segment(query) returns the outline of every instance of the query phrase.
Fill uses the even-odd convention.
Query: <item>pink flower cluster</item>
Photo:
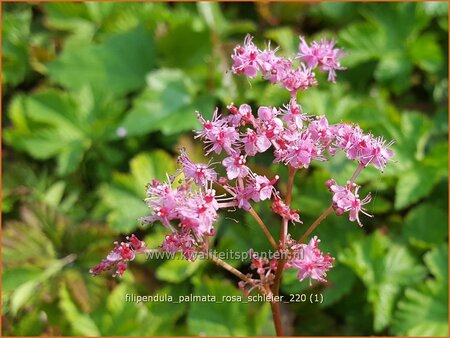
[[[307,278],[325,282],[326,273],[332,266],[333,262],[335,259],[328,254],[324,255],[318,247],[320,241],[315,235],[308,244],[297,244],[293,247],[295,250],[294,258],[287,263],[285,267],[288,268],[294,268],[298,270],[298,279],[302,281]]]
[[[246,164],[248,158],[267,151],[272,147],[274,155],[274,162],[281,162],[296,168],[308,168],[312,160],[326,160],[326,152],[333,156],[338,149],[344,151],[348,159],[357,161],[364,166],[371,164],[382,171],[394,153],[389,148],[393,142],[388,143],[380,137],[375,137],[371,134],[365,134],[359,126],[345,123],[330,124],[325,116],[313,117],[303,113],[301,107],[294,98],[289,103],[280,109],[273,107],[262,106],[258,108],[256,117],[252,113],[252,108],[247,104],[243,104],[238,108],[231,104],[227,107],[230,114],[223,116],[216,109],[211,120],[206,120],[200,113],[196,113],[203,126],[202,130],[196,132],[198,137],[205,142],[206,155],[212,152],[219,154],[223,151],[228,155],[222,162],[226,170],[229,179],[244,178],[249,175],[250,170]]]
[[[172,187],[172,183],[164,183],[154,180],[147,188],[147,197],[146,201],[152,212],[150,216],[142,218],[142,222],[149,223],[159,221],[171,231],[165,238],[161,246],[162,250],[169,252],[182,252],[185,258],[189,260],[196,259],[194,253],[207,250],[208,243],[205,237],[214,236],[214,224],[218,217],[218,210],[226,208],[241,208],[247,210],[251,209],[250,200],[257,202],[263,200],[270,199],[276,191],[273,186],[279,177],[270,180],[264,176],[254,174],[245,164],[245,157],[234,152],[232,156],[226,158],[222,163],[227,172],[228,178],[222,177],[218,178],[217,172],[205,163],[193,163],[182,148],[179,158],[181,169],[178,174],[182,173],[184,177],[178,181],[178,187]],[[216,192],[212,187],[213,183],[222,186],[230,195],[224,194],[216,197]],[[240,180],[234,185],[230,185],[230,180],[235,179]]]
[[[333,207],[337,215],[342,215],[346,212],[349,212],[349,218],[352,222],[356,221],[361,227],[363,226],[359,218],[359,213],[361,212],[367,216],[372,217],[373,216],[367,213],[363,206],[371,201],[371,197],[370,192],[363,200],[359,199],[358,191],[360,187],[356,184],[349,181],[345,186],[340,186],[336,184],[335,180],[331,179],[326,182],[326,185],[333,194]]]
[[[382,171],[394,154],[390,147],[393,143],[364,132],[359,126],[347,123],[331,124],[325,116],[312,116],[305,113],[296,99],[297,92],[318,84],[313,71],[317,66],[320,72],[328,72],[328,81],[335,82],[337,70],[344,70],[339,61],[344,54],[342,49],[334,48],[336,42],[323,40],[309,44],[300,36],[299,53],[292,59],[276,56],[277,49],[258,49],[248,34],[242,46],[237,46],[232,53],[232,72],[253,78],[260,74],[272,83],[277,83],[290,92],[291,100],[282,107],[262,106],[254,109],[247,103],[236,106],[232,103],[227,106],[227,113],[221,115],[217,107],[209,120],[197,112],[197,117],[203,127],[195,132],[195,137],[203,141],[206,156],[213,154],[223,156],[220,162],[194,163],[182,149],[178,161],[181,168],[165,183],[155,179],[148,185],[146,203],[152,212],[141,220],[145,223],[161,222],[169,231],[159,249],[170,253],[181,252],[187,260],[194,260],[199,252],[207,252],[209,243],[208,238],[215,235],[214,225],[220,209],[233,210],[237,208],[249,211],[263,230],[277,253],[288,254],[288,258],[261,259],[253,255],[251,267],[260,278],[254,279],[245,274],[239,285],[246,293],[257,287],[271,293],[270,286],[283,268],[294,268],[298,270],[298,279],[302,281],[307,278],[324,282],[327,271],[332,267],[334,259],[328,254],[323,254],[318,247],[320,240],[315,236],[306,244],[292,240],[287,230],[288,222],[302,223],[299,212],[291,208],[290,199],[283,200],[276,186],[280,178],[277,174],[271,178],[255,173],[248,162],[253,156],[270,151],[273,155],[273,162],[289,166],[290,189],[296,169],[308,169],[313,160],[324,161],[342,151],[348,159],[358,163],[357,170],[345,186],[339,186],[332,178],[325,183],[333,194],[332,206],[338,216],[348,212],[350,221],[355,221],[362,227],[359,217],[360,212],[370,217],[363,206],[371,201],[370,194],[361,200],[358,194],[359,186],[352,182],[362,169],[370,165]],[[146,252],[145,244],[132,235],[127,242],[117,243],[109,255],[90,271],[94,275],[107,270],[116,269],[115,275],[121,276],[127,267],[127,262],[133,260],[136,254]],[[262,201],[271,201],[271,211],[283,218],[279,245],[274,239],[250,204]],[[296,59],[300,60],[297,66],[293,63]],[[319,224],[313,223],[311,231]],[[217,194],[213,186],[222,192]],[[244,290],[249,284],[251,290]]]
[[[242,46],[238,45],[234,50],[232,56],[233,62],[232,71],[237,74],[243,74],[251,78],[256,77],[260,72],[265,79],[273,83],[277,83],[290,92],[293,98],[299,90],[304,90],[318,84],[313,71],[318,66],[320,71],[328,71],[328,81],[335,82],[336,74],[336,70],[342,70],[346,68],[340,65],[340,59],[344,54],[342,50],[334,48],[335,41],[328,41],[324,38],[319,42],[314,42],[309,46],[303,37],[300,37],[299,52],[293,59],[275,55],[278,49],[272,50],[269,47],[261,51],[253,42],[253,36],[247,35]],[[299,59],[305,61],[295,65],[294,60]]]
[[[214,229],[213,225],[218,216],[217,211],[220,207],[215,195],[215,190],[207,188],[207,180],[205,186],[196,186],[195,181],[202,181],[206,176],[210,175],[215,176],[213,170],[202,164],[197,166],[201,169],[191,172],[190,168],[184,170],[186,176],[179,186],[175,188],[168,183],[162,183],[156,180],[147,186],[147,193],[148,197],[146,201],[152,210],[152,214],[141,220],[146,223],[152,223],[156,221],[160,222],[171,231],[171,235],[167,235],[162,245],[162,249],[171,252],[176,252],[181,251],[187,259],[191,259],[193,253],[206,244],[206,236],[214,236]],[[179,159],[192,163],[187,157],[183,156]]]
[[[146,244],[140,240],[139,240],[134,234],[126,238],[128,242],[120,242],[122,243],[115,242],[115,247],[108,255],[105,260],[104,258],[98,265],[97,264],[94,268],[90,269],[90,273],[95,276],[102,272],[114,269],[116,270],[113,276],[122,276],[125,271],[126,271],[128,262],[134,260],[136,254],[141,254],[146,252]]]
[[[313,41],[309,46],[303,37],[300,37],[300,41],[298,57],[304,60],[311,69],[313,69],[319,66],[319,71],[328,72],[328,81],[329,81],[334,83],[336,78],[336,70],[344,70],[347,68],[340,66],[340,60],[345,54],[342,49],[334,48],[335,42],[334,40],[328,41],[324,38],[320,40],[320,42]]]

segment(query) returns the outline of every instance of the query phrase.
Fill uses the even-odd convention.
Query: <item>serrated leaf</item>
[[[448,219],[447,214],[439,208],[429,203],[422,204],[410,211],[405,219],[404,226],[402,232],[403,236],[410,241],[413,245],[424,248],[428,248],[433,247],[443,242],[448,235],[448,227],[447,229]]]
[[[166,180],[168,175],[172,175],[176,169],[176,165],[174,159],[169,154],[162,150],[156,150],[149,153],[144,153],[136,155],[130,162],[130,169],[136,185],[137,192],[139,192],[144,196],[145,189],[146,185],[154,179],[162,180]]]
[[[417,336],[448,336],[448,250],[447,245],[444,245],[429,252],[425,256],[425,261],[430,270],[435,278],[428,280],[417,288],[408,288],[405,292],[404,297],[400,300],[393,325],[393,332],[398,335]]]
[[[400,293],[403,287],[417,283],[424,275],[423,268],[415,262],[414,258],[410,255],[406,248],[397,244],[390,243],[389,239],[377,232],[361,241],[354,242],[351,247],[339,255],[339,259],[353,270],[363,282],[368,290],[368,301],[372,304],[374,315],[374,329],[378,332],[388,327],[391,322],[396,298]]]
[[[379,57],[380,52],[383,48],[385,41],[384,37],[378,33],[377,29],[370,24],[366,23],[356,23],[348,27],[340,32],[339,37],[340,42],[348,53],[343,62],[344,65],[349,66],[353,66]]]
[[[424,255],[424,260],[428,268],[433,275],[437,281],[442,282],[442,284],[448,284],[448,248],[444,242],[440,247],[436,248]]]
[[[323,303],[320,304],[320,307],[328,307],[334,304],[351,291],[354,284],[356,280],[355,274],[347,267],[341,264],[333,264],[336,265],[332,269],[327,275],[327,281],[326,286],[323,292]]]
[[[14,147],[27,152],[36,159],[45,159],[57,157],[58,163],[58,171],[59,175],[65,175],[76,170],[86,150],[90,148],[91,142],[87,130],[86,121],[82,120],[76,104],[72,98],[65,93],[54,90],[45,90],[39,93],[27,96],[21,96],[11,107],[10,113],[18,124],[5,133],[5,140]]]
[[[433,188],[439,181],[441,177],[437,173],[436,169],[433,167],[418,165],[415,169],[406,172],[400,176],[396,186],[395,208],[398,210],[402,209],[418,201],[422,198],[427,196],[431,192]]]

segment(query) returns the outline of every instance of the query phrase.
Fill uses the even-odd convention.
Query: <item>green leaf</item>
[[[210,36],[205,23],[191,15],[184,17],[178,21],[174,20],[170,20],[170,24],[167,31],[158,41],[158,52],[161,54],[159,59],[162,67],[185,68],[190,68],[205,64],[211,56],[212,48]]]
[[[2,82],[3,84],[15,86],[24,81],[26,76],[30,69],[28,50],[28,43],[30,31],[31,18],[32,18],[31,8],[27,8],[19,11],[12,11],[4,10],[3,14],[2,35]]]
[[[108,217],[108,222],[113,229],[124,233],[129,232],[138,225],[138,219],[145,216],[149,213],[148,207],[143,200],[145,197],[146,185],[154,179],[165,180],[167,174],[171,175],[176,171],[176,165],[174,159],[164,151],[157,150],[152,152],[139,154],[130,161],[130,174],[124,174],[115,173],[113,176],[113,184],[109,185],[103,185],[99,191],[103,202],[109,210]]]
[[[412,43],[410,51],[411,56],[413,61],[421,68],[427,72],[432,73],[436,73],[440,70],[443,65],[443,54],[439,44],[437,40],[437,36],[431,33],[427,33],[422,35]]]
[[[172,284],[156,290],[155,294],[157,294],[162,297],[172,297],[172,301],[161,301],[147,302],[146,304],[150,312],[152,325],[151,326],[151,335],[155,336],[174,334],[176,333],[169,328],[175,329],[178,325],[175,324],[179,318],[186,314],[186,310],[188,306],[188,303],[179,303],[178,300],[180,296],[185,296],[190,293],[189,284],[187,283],[182,283],[178,284]]]
[[[219,3],[209,2],[198,2],[197,5],[199,12],[205,20],[210,30],[217,32],[220,36],[224,36],[229,29],[229,25],[222,13]]]
[[[180,70],[164,69],[160,69],[149,74],[147,79],[148,83],[148,88],[134,101],[132,110],[127,113],[122,125],[130,136],[143,135],[153,131],[161,130],[165,135],[171,135],[183,131],[190,130],[198,126],[198,122],[195,114],[197,110],[208,115],[212,115],[213,103],[212,97],[206,96],[196,95],[196,87],[188,77]]]
[[[447,229],[448,219],[447,214],[439,208],[430,203],[422,204],[410,211],[405,219],[402,235],[414,245],[423,248],[431,248],[445,241],[448,235],[448,227]]]
[[[55,183],[48,189],[44,198],[44,201],[49,205],[55,207],[57,207],[60,203],[62,199],[66,186],[66,182],[62,181],[59,181]]]
[[[114,186],[104,186],[99,191],[101,197],[103,202],[110,210],[107,217],[108,223],[110,227],[119,232],[124,233],[129,233],[138,226],[138,219],[146,215],[150,211],[141,198],[139,198],[136,194]]]
[[[385,43],[385,39],[377,30],[373,25],[366,23],[356,23],[339,32],[339,39],[340,43],[348,53],[345,57],[343,63],[344,65],[349,67],[378,58],[382,50]]]
[[[392,319],[395,301],[404,286],[411,285],[421,280],[424,274],[422,267],[416,263],[414,259],[404,246],[392,243],[385,237],[378,232],[376,232],[362,241],[354,242],[351,247],[343,252],[339,256],[340,261],[349,266],[358,276],[362,281],[368,290],[368,301],[372,304],[374,316],[374,329],[378,332],[388,327]]]
[[[323,292],[323,303],[320,304],[320,307],[328,307],[334,304],[351,291],[356,280],[355,274],[347,267],[341,264],[336,263],[334,267],[330,271],[327,275],[327,282],[325,290]]]
[[[20,308],[28,302],[29,302],[32,297],[35,296],[38,285],[38,281],[34,280],[30,280],[19,286],[17,288],[11,296],[10,305],[12,315],[16,316]]]
[[[106,307],[107,313],[103,315],[102,321],[99,324],[101,328],[101,333],[106,336],[113,335],[149,335],[152,330],[151,326],[147,324],[152,322],[148,308],[142,303],[137,303],[126,301],[126,295],[129,294],[133,295],[136,294],[135,289],[126,283],[122,283],[116,287],[107,299]]]
[[[203,279],[197,283],[193,296],[202,296],[209,297],[214,296],[216,300],[205,303],[201,301],[191,302],[187,320],[190,332],[194,335],[217,335],[226,336],[231,335],[236,336],[244,336],[248,334],[248,323],[247,319],[248,309],[248,304],[243,304],[242,301],[227,301],[222,297],[226,296],[243,297],[241,292],[224,280]]]
[[[404,173],[399,179],[397,183],[396,189],[395,208],[399,210],[408,206],[426,196],[431,192],[433,188],[439,181],[440,177],[436,175],[436,171],[434,167],[419,166],[414,169]]]
[[[392,329],[396,335],[417,336],[448,336],[448,248],[446,244],[429,252],[425,256],[425,262],[435,278],[428,280],[417,288],[409,288],[405,291],[405,295],[399,303]]]
[[[122,95],[140,88],[144,85],[146,74],[154,67],[155,49],[152,39],[142,27],[138,27],[126,33],[114,35],[103,43],[96,45],[89,45],[82,47],[65,48],[61,56],[56,60],[47,65],[50,78],[68,88],[73,89],[79,89],[87,85],[93,88],[106,88],[114,94]]]
[[[75,171],[81,161],[85,151],[91,147],[91,141],[87,133],[87,128],[79,113],[77,105],[71,97],[61,92],[54,90],[45,90],[36,94],[18,97],[11,106],[9,112],[13,120],[17,125],[5,132],[5,141],[18,149],[25,151],[37,159],[48,159],[56,156],[58,160],[58,174],[64,175]]]
[[[418,152],[417,158],[423,158],[422,161],[414,161],[412,168],[405,172],[402,172],[397,183],[395,205],[396,209],[401,209],[408,206],[424,197],[426,197],[441,180],[447,177],[448,163],[448,144],[445,142],[434,145],[432,150],[429,154],[423,155],[422,151]],[[417,148],[421,148],[420,144],[425,142],[419,139]],[[424,147],[425,143],[421,146]]]
[[[161,280],[168,282],[174,283],[178,283],[183,281],[190,277],[197,270],[201,264],[201,260],[197,260],[193,262],[187,261],[180,255],[176,255],[175,257],[171,258],[158,267],[156,271],[156,277]]]
[[[444,285],[448,283],[448,248],[444,242],[440,247],[436,248],[429,252],[424,256],[424,260],[428,268],[436,280],[440,282]]]
[[[386,87],[390,88],[393,92],[398,94],[403,92],[410,87],[410,79],[413,66],[404,53],[391,53],[383,56],[378,64],[374,75],[378,82],[385,85]]]
[[[2,274],[2,288],[3,292],[7,292],[14,291],[18,285],[24,284],[25,282],[33,280],[37,280],[42,271],[41,269],[33,267],[28,267],[26,268],[22,267],[13,268],[3,269]]]
[[[70,324],[75,335],[94,336],[98,336],[101,334],[99,329],[95,323],[89,315],[80,313],[76,306],[73,302],[67,289],[65,285],[60,288],[60,300],[59,305],[61,309],[64,313]]]

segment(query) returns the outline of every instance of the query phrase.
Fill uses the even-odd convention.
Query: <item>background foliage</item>
[[[362,230],[346,219],[332,216],[316,230],[325,249],[338,258],[326,285],[301,283],[288,270],[282,282],[282,293],[324,293],[324,304],[299,303],[282,306],[288,334],[302,335],[448,335],[448,194],[448,107],[447,3],[203,3],[52,3],[3,3],[2,50],[3,171],[2,176],[2,327],[4,335],[273,335],[269,304],[125,303],[125,293],[185,295],[190,294],[240,295],[235,279],[208,262],[189,263],[181,261],[136,261],[121,281],[108,276],[90,277],[87,271],[109,251],[112,242],[132,232],[145,236],[150,246],[158,247],[165,232],[160,225],[143,229],[135,219],[149,213],[142,200],[146,183],[154,176],[164,180],[165,172],[175,171],[177,148],[184,145],[196,159],[201,159],[201,144],[192,140],[192,129],[198,127],[194,111],[210,114],[215,106],[223,107],[231,102],[280,105],[289,99],[283,91],[260,80],[250,82],[230,74],[230,51],[249,31],[260,44],[270,39],[285,51],[295,51],[299,33],[308,37],[333,37],[349,52],[343,63],[349,70],[339,74],[337,85],[322,84],[299,97],[306,113],[326,115],[331,122],[356,121],[365,129],[395,140],[396,162],[390,164],[382,175],[368,168],[359,179],[365,192],[372,191],[375,197],[368,210],[376,217],[364,220],[365,226]],[[304,223],[293,230],[299,235],[329,203],[330,197],[322,182],[331,177],[341,181],[348,179],[355,166],[338,157],[327,163],[318,163],[298,175],[294,189],[294,206],[300,209]],[[256,225],[238,211],[232,215],[240,224],[222,218],[218,225],[216,249],[246,250],[251,246],[258,251],[269,249]],[[250,165],[257,171],[286,178],[286,170],[270,163],[270,159],[262,157]],[[278,218],[265,212],[263,217],[278,234]],[[229,261],[246,270],[249,262]]]

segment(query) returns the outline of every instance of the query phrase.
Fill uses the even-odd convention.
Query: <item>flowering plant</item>
[[[318,249],[320,241],[317,235],[307,240],[316,227],[333,211],[338,215],[348,214],[349,220],[361,226],[360,213],[370,217],[363,206],[371,201],[370,194],[361,199],[358,193],[360,186],[354,182],[362,170],[370,165],[382,171],[393,155],[391,143],[363,131],[358,125],[345,123],[330,124],[325,116],[312,116],[304,113],[301,106],[297,101],[297,93],[319,84],[313,71],[328,72],[328,81],[335,83],[337,70],[344,70],[339,61],[345,54],[342,49],[335,48],[335,41],[322,40],[308,44],[304,38],[300,36],[299,51],[292,59],[276,55],[278,48],[271,49],[270,44],[263,50],[259,49],[248,34],[242,46],[236,46],[231,57],[233,61],[232,72],[253,78],[259,75],[274,84],[278,84],[290,93],[290,101],[280,108],[265,106],[258,107],[255,115],[251,106],[245,103],[238,105],[231,103],[226,107],[228,112],[222,115],[217,107],[210,119],[206,119],[197,111],[197,117],[203,127],[194,136],[204,142],[205,155],[225,153],[225,158],[219,163],[194,163],[182,148],[179,158],[180,169],[164,182],[154,179],[147,187],[147,197],[145,201],[151,210],[150,215],[142,218],[143,223],[161,222],[169,231],[159,249],[150,249],[133,234],[125,242],[117,243],[109,255],[90,271],[94,275],[113,269],[117,277],[123,275],[129,262],[138,254],[143,254],[154,250],[172,253],[181,252],[185,259],[192,261],[202,252],[215,263],[240,278],[239,286],[246,295],[255,290],[271,298],[279,295],[280,282],[283,271],[288,268],[298,270],[298,280],[310,279],[324,282],[328,271],[333,265],[334,258]],[[291,208],[292,190],[296,171],[308,168],[313,160],[326,161],[339,151],[343,151],[348,159],[356,162],[356,169],[348,181],[340,185],[333,179],[324,182],[332,195],[330,205],[310,226],[297,241],[289,233],[289,224],[302,223],[299,211]],[[252,216],[277,254],[270,259],[263,259],[253,254],[251,268],[255,272],[245,274],[217,257],[209,253],[210,239],[215,233],[214,223],[218,220],[218,211],[241,208]],[[273,162],[288,166],[287,190],[283,195],[277,187],[280,176],[267,177],[254,172],[247,164],[248,159],[264,152],[273,152]],[[271,211],[281,218],[280,234],[278,240],[273,237],[267,226],[251,204],[271,200]],[[277,335],[283,335],[279,304],[272,299],[271,305]]]

